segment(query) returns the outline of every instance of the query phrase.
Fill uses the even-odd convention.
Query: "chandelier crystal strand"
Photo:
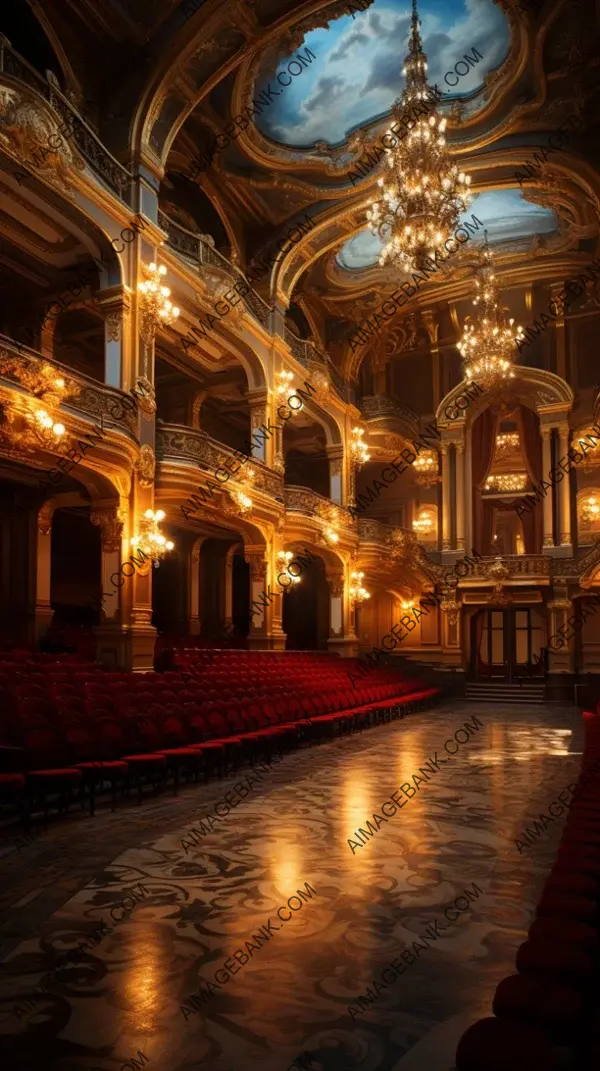
[[[475,381],[485,389],[496,388],[515,376],[512,359],[516,342],[525,338],[521,325],[513,329],[514,319],[510,318],[507,323],[504,309],[500,302],[493,265],[492,253],[488,245],[486,232],[483,262],[477,269],[476,284],[476,294],[472,303],[479,310],[474,318],[466,317],[463,329],[463,338],[457,345],[463,359],[463,376],[468,381]]]
[[[413,0],[411,37],[403,71],[405,86],[401,96],[392,107],[393,125],[401,125],[407,115],[421,114],[405,137],[393,147],[385,157],[390,171],[389,178],[381,177],[377,180],[382,194],[371,202],[367,215],[372,233],[386,243],[379,257],[379,265],[390,263],[408,273],[422,270],[440,247],[453,234],[469,204],[471,177],[462,172],[452,160],[444,136],[447,121],[429,104],[433,93],[426,80],[427,63],[419,30],[417,0]],[[395,138],[391,126],[386,133],[393,142]]]

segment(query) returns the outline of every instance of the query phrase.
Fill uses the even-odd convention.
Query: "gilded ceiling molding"
[[[208,0],[184,22],[179,33],[167,42],[160,42],[166,56],[159,72],[140,96],[135,119],[136,145],[159,178],[164,170],[169,151],[180,129],[196,106],[245,59],[258,52],[296,39],[290,35],[298,33],[298,7],[295,3],[288,12],[277,11],[279,17],[267,25],[260,25],[249,4],[237,4],[233,21],[231,4]],[[303,33],[323,25],[322,0],[306,3],[302,24]],[[344,14],[347,6],[342,0],[326,8],[334,13],[328,19]]]

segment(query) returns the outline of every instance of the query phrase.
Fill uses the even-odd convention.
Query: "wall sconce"
[[[362,581],[364,577],[364,572],[352,572],[350,579],[349,596],[352,605],[359,605],[371,597],[367,589],[363,586]]]
[[[294,557],[294,553],[290,551],[279,551],[277,555],[278,567],[280,571],[280,574],[287,571],[288,566]],[[294,576],[291,573],[287,573],[293,583],[297,583],[301,582],[301,576],[299,575]],[[291,585],[285,585],[286,591]]]
[[[175,544],[161,533],[159,524],[165,517],[165,513],[162,509],[155,512],[151,509],[147,509],[140,520],[138,526],[140,534],[129,539],[130,546],[135,549],[141,549],[148,557],[152,558],[153,565],[157,567],[166,553],[174,549]]]
[[[142,264],[142,271],[146,280],[138,283],[138,290],[140,298],[142,336],[146,338],[153,337],[159,325],[170,326],[180,315],[180,309],[174,306],[169,299],[171,290],[162,284],[162,278],[168,273],[165,265],[158,266],[153,262],[148,265]]]
[[[366,430],[357,426],[352,429],[353,438],[350,443],[350,449],[352,458],[359,467],[370,460],[367,444],[362,440]]]
[[[292,389],[292,382],[294,378],[294,374],[290,371],[281,370],[276,375],[276,390],[282,400],[290,396],[290,392]]]
[[[411,611],[415,606],[417,602],[413,599],[406,599],[401,601],[400,605],[403,611]]]

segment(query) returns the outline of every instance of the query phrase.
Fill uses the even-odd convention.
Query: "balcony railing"
[[[519,555],[517,556],[491,556],[473,560],[470,566],[469,579],[479,578],[492,580],[496,579],[493,575],[489,575],[490,568],[496,564],[500,564],[508,570],[507,583],[514,579],[537,577],[549,577],[552,573],[552,559],[545,555]],[[562,574],[562,560],[559,570]]]
[[[248,285],[243,274],[203,236],[193,233],[174,221],[161,210],[158,211],[158,224],[167,234],[167,244],[180,254],[199,266],[212,266],[224,272],[235,282],[243,281]],[[251,286],[243,299],[253,316],[265,329],[269,330],[271,315],[271,308]]]
[[[47,100],[62,121],[69,120],[73,128],[72,136],[77,148],[100,180],[121,200],[126,204],[130,204],[130,192],[133,180],[131,173],[110,154],[94,131],[87,124],[76,109],[62,92],[54,76],[44,77],[15,50],[6,37],[0,34],[0,82],[2,75],[28,86]]]
[[[120,404],[128,395],[119,389],[96,381],[82,373],[74,370],[52,358],[45,358],[38,352],[22,344],[17,345],[10,337],[0,334],[0,353],[16,357],[25,365],[30,365],[33,369],[41,363],[49,363],[67,378],[72,380],[78,385],[80,393],[62,404],[61,411],[70,410],[84,414],[96,420],[102,419],[105,425],[121,426],[135,438],[137,437],[137,417],[134,409],[127,409]],[[4,373],[1,378],[22,389],[17,378],[9,373]],[[118,420],[111,412],[118,406],[120,411]]]
[[[324,496],[306,487],[291,485],[285,485],[284,498],[286,510],[298,512],[310,517],[318,519],[335,527],[341,527],[354,530],[357,522],[352,517],[348,510]]]
[[[411,409],[396,399],[382,394],[363,396],[358,402],[361,413],[366,421],[371,421],[396,418],[402,423],[409,438],[415,439],[419,438],[420,422],[418,415]]]
[[[201,430],[189,428],[181,425],[165,424],[159,421],[157,425],[156,438],[156,453],[159,460],[173,459],[189,461],[213,474],[216,468],[221,467],[228,458],[235,460],[237,452],[233,448],[214,439]],[[246,486],[248,491],[262,491],[283,502],[283,476],[271,469],[258,459],[253,457],[251,463],[256,475],[252,483]]]

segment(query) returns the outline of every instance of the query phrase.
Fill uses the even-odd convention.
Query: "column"
[[[441,443],[440,448],[442,475],[442,551],[451,551],[451,476],[449,443]]]
[[[50,502],[45,502],[39,510],[37,516],[37,551],[36,574],[36,594],[34,614],[34,635],[36,642],[48,632],[53,616],[51,605],[51,542],[52,522],[54,507]]]
[[[245,559],[250,567],[250,627],[248,642],[250,649],[265,649],[267,636],[266,605],[266,597],[265,593],[267,581],[268,562],[265,545],[245,545]]]
[[[130,296],[121,285],[106,288],[98,293],[97,298],[104,314],[105,340],[105,383],[121,389],[124,382],[125,356],[123,349],[128,328],[131,303]],[[147,368],[143,374],[148,375]]]
[[[456,550],[465,550],[465,514],[466,510],[465,495],[465,478],[464,474],[465,454],[465,444],[464,439],[455,444],[456,482]]]
[[[281,591],[281,586],[277,581],[277,577],[281,572],[281,567],[278,555],[285,548],[280,543],[280,539],[274,537],[270,547],[271,562],[270,567],[270,578],[271,592],[281,592],[280,596],[274,596],[267,610],[267,645],[270,650],[285,650],[287,635],[284,631],[282,621],[285,593]],[[282,525],[278,529],[281,536]]]
[[[553,524],[553,496],[556,492],[556,484],[551,494],[546,494],[543,500],[543,547],[554,547]],[[551,436],[552,430],[551,426],[541,425],[542,447],[542,465],[543,479],[546,480],[551,470]]]
[[[121,588],[115,586],[110,576],[119,573],[120,565],[129,557],[129,550],[123,543],[123,530],[126,517],[126,511],[121,510],[118,505],[110,504],[95,504],[95,508],[90,511],[90,522],[100,528],[101,542],[101,592],[105,597],[102,604],[104,613],[100,615],[101,625],[113,623],[121,626]]]
[[[233,621],[233,558],[236,553],[243,554],[243,546],[234,543],[227,551],[225,558],[225,578],[223,623],[225,628],[229,629]]]
[[[205,537],[199,537],[193,541],[189,549],[188,592],[188,628],[190,635],[200,635],[201,631],[200,608],[200,569],[201,547]]]
[[[462,602],[459,594],[455,591],[442,598],[439,610],[440,640],[443,664],[459,667],[463,665],[461,616]]]
[[[570,480],[567,473],[559,485],[559,546],[571,546],[571,515],[570,492]],[[569,449],[569,423],[563,422],[558,426],[559,438],[559,448],[560,458],[566,457]]]
[[[567,378],[566,344],[565,335],[565,323],[563,311],[563,304],[558,299],[564,288],[564,282],[559,283],[554,283],[550,285],[550,293],[554,308],[558,314],[553,321],[554,333],[555,333],[556,371],[557,375],[565,379]]]
[[[330,486],[329,496],[333,502],[341,504],[343,490],[342,486],[343,478],[343,447],[340,443],[326,446],[326,453],[328,458],[329,468],[329,488]]]
[[[272,436],[264,440],[261,434],[253,438],[255,432],[267,427],[267,401],[268,393],[265,387],[247,391],[246,398],[249,404],[251,416],[251,424],[252,456],[267,464],[272,463],[275,447]],[[276,423],[281,423],[278,417]]]
[[[574,661],[574,633],[567,619],[573,615],[573,605],[572,600],[566,597],[561,597],[549,602],[547,606],[550,612],[549,633],[547,642],[549,653],[549,673],[573,673]],[[559,590],[558,595],[565,594]]]

